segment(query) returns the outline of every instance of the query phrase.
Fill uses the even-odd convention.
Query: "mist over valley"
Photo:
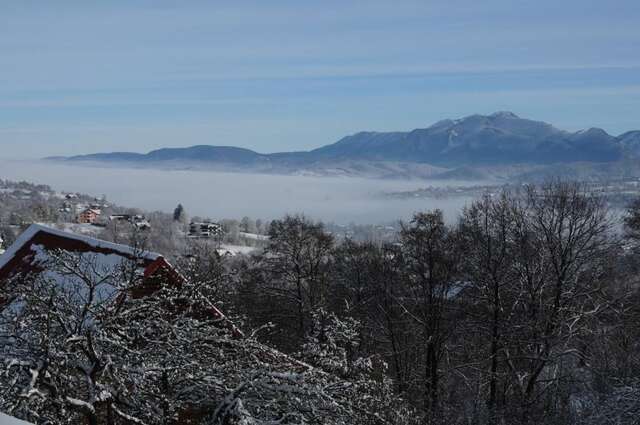
[[[443,187],[450,185],[476,185],[484,182],[367,179],[355,177],[323,177],[257,174],[190,170],[170,170],[99,167],[78,164],[70,165],[41,161],[0,161],[1,178],[46,183],[57,190],[74,191],[99,195],[104,194],[109,199],[121,205],[152,210],[171,211],[178,202],[184,204],[191,215],[215,218],[240,218],[244,216],[267,219],[278,218],[288,213],[302,213],[314,219],[345,224],[352,222],[364,224],[375,224],[408,219],[414,212],[437,208],[442,209],[447,217],[453,219],[464,205],[470,201],[471,197],[454,197],[446,199],[387,199],[383,193],[417,190],[426,186]]]

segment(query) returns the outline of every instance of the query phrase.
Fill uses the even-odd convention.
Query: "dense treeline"
[[[632,238],[622,239],[603,199],[589,195],[577,184],[556,182],[494,197],[483,197],[464,210],[456,224],[447,226],[440,211],[420,212],[402,227],[396,244],[382,244],[347,242],[337,244],[321,225],[295,215],[271,223],[270,243],[264,253],[237,265],[235,285],[227,293],[228,307],[255,327],[274,324],[260,335],[262,340],[288,353],[300,352],[310,332],[323,333],[312,327],[318,311],[326,311],[361,324],[356,343],[349,346],[345,356],[380,356],[386,363],[396,391],[424,414],[424,423],[557,424],[635,423],[640,412],[640,309],[634,244],[637,240],[640,204],[635,204],[625,224]]]

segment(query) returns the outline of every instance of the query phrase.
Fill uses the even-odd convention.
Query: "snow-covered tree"
[[[413,416],[394,395],[383,376],[344,374],[344,367],[335,368],[348,378],[337,376],[326,363],[317,368],[257,342],[252,333],[244,334],[218,310],[216,304],[217,288],[210,272],[176,283],[141,281],[135,261],[121,263],[115,268],[103,268],[89,256],[56,252],[40,265],[46,270],[31,278],[6,282],[10,297],[2,312],[3,346],[0,379],[0,409],[33,422],[54,424],[103,423],[177,424],[196,423],[223,425],[234,424],[372,424],[411,423]],[[330,317],[324,332],[332,343],[324,352],[326,358],[344,359],[334,347],[350,345],[351,324],[341,324]],[[317,334],[315,338],[318,344],[324,344]],[[348,367],[355,371],[356,366],[351,362]]]
[[[130,393],[125,374],[120,373],[122,364],[109,350],[110,335],[104,332],[105,325],[117,316],[117,300],[121,291],[138,280],[135,263],[124,263],[106,267],[89,254],[77,255],[62,251],[48,254],[43,251],[38,253],[38,267],[45,270],[30,277],[23,276],[3,283],[5,298],[1,319],[2,339],[0,386],[0,409],[39,423],[76,423],[84,421],[97,425],[101,407],[114,417],[129,418],[124,412],[130,403]]]
[[[333,313],[327,312],[323,307],[313,311],[309,333],[303,346],[301,354],[306,361],[324,370],[343,377],[349,377],[368,372],[372,362],[371,358],[363,359],[358,356],[359,344],[360,323],[351,318],[340,319]]]

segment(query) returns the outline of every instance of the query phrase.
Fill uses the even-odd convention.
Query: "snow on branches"
[[[144,284],[136,271],[135,262],[113,262],[111,269],[100,266],[94,257],[58,251],[48,253],[43,272],[4,282],[11,303],[3,307],[0,326],[3,349],[0,353],[0,410],[36,423],[65,424],[87,423],[92,424],[179,424],[184,423],[225,424],[374,424],[397,423],[399,417],[411,417],[393,395],[387,381],[381,376],[354,372],[359,366],[351,356],[357,324],[340,320],[321,311],[315,317],[318,324],[309,338],[304,357],[319,367],[295,359],[243,335],[223,315],[214,314],[218,287],[193,279],[177,284],[161,285],[145,296],[135,296],[130,289]]]

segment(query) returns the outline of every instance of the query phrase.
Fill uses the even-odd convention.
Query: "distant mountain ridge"
[[[500,165],[519,163],[532,163],[545,164],[563,162],[604,162],[620,160],[625,156],[624,147],[617,138],[600,129],[594,128],[573,133],[558,129],[547,123],[520,118],[511,112],[498,112],[487,116],[474,115],[458,120],[443,120],[425,129],[417,129],[409,132],[377,133],[364,132],[343,138],[335,144],[316,149],[312,153],[323,158],[349,158],[425,162],[435,165],[448,166]]]
[[[118,163],[146,166],[214,167],[237,171],[296,172],[321,172],[329,167],[347,175],[359,167],[380,168],[396,163],[407,173],[415,172],[420,167],[430,173],[439,171],[451,173],[455,168],[508,166],[516,164],[545,165],[568,163],[604,163],[640,158],[640,131],[630,131],[616,137],[599,128],[570,132],[559,129],[548,123],[521,118],[511,112],[497,112],[490,115],[472,115],[461,119],[440,121],[427,128],[403,132],[361,132],[345,137],[334,143],[310,151],[263,154],[247,149],[228,146],[214,146],[202,145],[185,148],[167,148],[152,151],[146,154],[121,152],[84,155],[55,159],[59,161]]]

